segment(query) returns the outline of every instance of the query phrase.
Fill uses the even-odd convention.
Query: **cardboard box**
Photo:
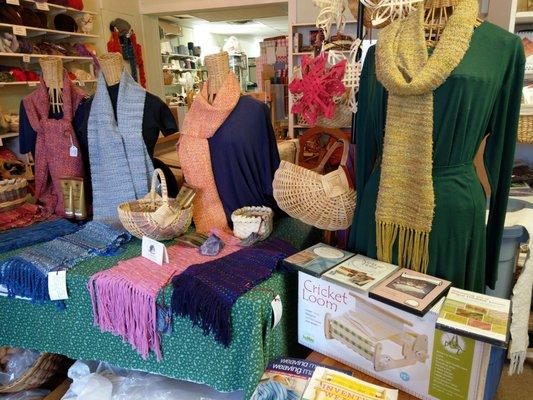
[[[370,298],[365,294],[354,292],[333,283],[299,272],[298,329],[299,343],[396,387],[421,399],[462,400],[483,399],[490,349],[490,345],[464,337],[434,329],[442,300],[422,318]]]

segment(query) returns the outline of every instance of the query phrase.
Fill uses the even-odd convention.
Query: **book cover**
[[[282,358],[269,364],[260,380],[259,384],[252,396],[250,400],[277,399],[300,399],[304,391],[318,364],[306,360],[291,358]]]
[[[285,259],[284,263],[288,266],[313,276],[320,277],[325,272],[354,255],[353,253],[335,248],[322,243],[318,243]]]
[[[369,296],[385,303],[412,313],[416,315],[423,316],[440,299],[445,295],[451,284],[449,281],[403,268],[390,276],[377,285],[369,292]]]
[[[309,382],[302,398],[304,400],[368,400],[372,399],[395,400],[398,398],[398,390],[387,388],[369,383],[342,373],[323,367],[316,367],[312,377]]]
[[[447,331],[461,334],[478,340],[505,347],[507,344],[509,336],[509,329],[511,301],[509,300],[486,295],[455,288],[451,288],[441,308],[436,324],[437,328]]]
[[[346,287],[350,289],[362,292],[366,292],[375,286],[384,279],[391,275],[395,271],[400,268],[394,265],[376,260],[360,255],[356,255],[341,263],[325,273],[323,278]]]

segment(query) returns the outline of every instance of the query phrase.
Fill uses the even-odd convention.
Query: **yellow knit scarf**
[[[376,71],[378,79],[389,92],[380,181],[376,212],[376,238],[378,259],[392,263],[393,246],[398,240],[398,265],[426,273],[429,259],[429,235],[431,230],[435,203],[432,177],[433,123],[433,91],[443,84],[462,59],[468,49],[478,13],[478,0],[460,0],[449,20],[432,55],[428,55],[424,30],[424,7],[422,2],[419,8],[403,20],[394,22],[381,30],[376,50]]]

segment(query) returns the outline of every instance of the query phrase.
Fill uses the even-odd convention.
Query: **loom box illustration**
[[[472,340],[467,341],[460,336],[440,340],[440,336],[435,340],[440,331],[435,329],[435,325],[442,300],[422,317],[413,314],[368,297],[368,293],[363,293],[299,271],[298,329],[299,343],[401,389],[419,398],[433,400],[439,398],[431,395],[447,385],[447,375],[452,371],[471,371],[470,375],[461,380],[462,387],[458,391],[465,395],[456,399],[473,400],[482,397],[490,350],[490,345]],[[453,357],[453,353],[443,350],[442,343],[447,343],[446,350],[452,345],[468,343],[468,350],[461,358]]]

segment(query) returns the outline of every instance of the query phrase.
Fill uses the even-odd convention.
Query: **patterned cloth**
[[[47,211],[41,206],[28,203],[24,203],[16,208],[0,212],[0,232],[6,230],[27,226],[39,221],[45,220],[50,216],[50,212]]]
[[[42,76],[39,85],[36,90],[24,98],[23,102],[30,124],[37,134],[35,153],[35,195],[37,200],[43,203],[46,210],[65,217],[64,205],[60,181],[60,178],[65,176],[78,177],[84,177],[84,170],[80,150],[75,157],[70,155],[70,150],[73,145],[79,150],[79,145],[72,124],[73,114],[84,97],[84,93],[75,87],[68,77],[66,70],[63,79],[63,118],[58,120],[49,118],[49,96]]]
[[[240,95],[240,88],[239,83],[234,73],[230,72],[219,90],[212,104],[208,102],[208,90],[209,82],[205,83],[201,91],[196,97],[190,109],[187,114],[182,127],[178,151],[182,170],[187,183],[196,189],[196,195],[193,202],[193,217],[196,229],[199,233],[207,233],[214,228],[230,231],[218,192],[213,173],[208,138],[212,137],[237,105]]]
[[[201,264],[192,265],[183,273],[173,278],[172,282],[174,287],[172,298],[172,307],[174,312],[181,316],[189,316],[194,324],[202,327],[205,334],[213,333],[216,340],[225,346],[229,345],[231,341],[231,310],[238,298],[271,276],[283,259],[297,252],[292,246],[282,240],[274,238],[258,244],[251,248],[246,248],[225,257]]]
[[[17,255],[4,260],[0,265],[0,284],[5,285],[10,297],[18,296],[30,298],[34,303],[43,303],[50,300],[48,289],[48,273],[56,270],[72,268],[78,263],[92,256],[113,254],[119,247],[130,239],[130,235],[122,229],[96,221],[91,221],[77,232],[43,243],[38,244]],[[56,303],[59,308],[64,308],[64,303],[60,301]]]
[[[172,276],[182,272],[194,263],[209,261],[231,254],[239,249],[237,245],[239,240],[224,232],[218,232],[219,237],[225,242],[225,246],[217,256],[205,256],[200,254],[197,248],[176,245],[168,247],[169,263],[165,263],[161,266],[157,266],[153,262],[142,257],[121,261],[113,268],[100,272],[92,276],[87,285],[91,296],[93,308],[94,324],[100,326],[101,332],[110,332],[121,337],[133,346],[144,359],[148,357],[150,350],[154,351],[159,362],[162,357],[160,337],[157,331],[156,299],[159,291],[164,288]]]
[[[56,220],[48,221],[29,226],[0,233],[0,253],[2,253],[43,242],[52,240],[59,237],[76,232],[81,226],[64,219],[58,219]]]
[[[93,193],[93,214],[95,219],[118,219],[117,206],[121,203],[142,198],[148,193],[150,179],[153,172],[153,164],[147,152],[142,135],[142,123],[146,91],[134,81],[130,74],[124,71],[121,78],[117,100],[116,118],[103,74],[100,74],[97,89],[91,107],[88,125],[88,143]]]

